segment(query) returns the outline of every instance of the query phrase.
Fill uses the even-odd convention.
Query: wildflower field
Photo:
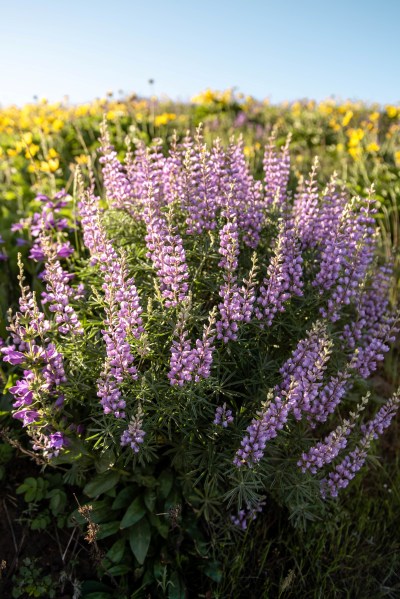
[[[366,105],[360,102],[306,101],[275,105],[236,93],[206,91],[185,104],[154,98],[106,98],[82,105],[39,101],[25,106],[0,108],[0,383],[0,499],[0,596],[86,599],[139,598],[400,597],[400,457],[399,284],[400,262],[400,106]]]

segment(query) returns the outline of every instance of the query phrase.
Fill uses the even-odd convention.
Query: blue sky
[[[240,91],[275,102],[307,97],[319,100],[334,95],[341,99],[362,99],[369,102],[392,103],[400,101],[400,0],[320,0],[200,0],[167,1],[105,0],[0,0],[0,104],[31,102],[33,95],[59,101],[66,93],[74,103],[102,96],[108,90],[150,94],[149,79],[155,79],[154,92],[158,95],[165,94],[173,98],[187,99],[206,88],[223,89],[235,86]]]

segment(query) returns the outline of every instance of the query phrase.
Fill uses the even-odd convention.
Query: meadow
[[[391,597],[400,597],[400,470],[399,372],[400,176],[400,106],[351,102],[302,100],[276,105],[234,92],[206,90],[185,104],[166,99],[108,96],[84,105],[43,101],[0,109],[0,381],[0,467],[2,519],[0,525],[0,588],[3,597],[61,597],[74,599],[232,597]]]

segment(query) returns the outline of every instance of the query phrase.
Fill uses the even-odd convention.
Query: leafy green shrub
[[[334,176],[322,193],[317,184],[318,161],[293,198],[287,189],[290,167],[288,143],[279,152],[271,139],[264,156],[265,182],[255,181],[244,158],[242,142],[232,142],[225,151],[217,141],[208,149],[200,132],[178,144],[175,139],[166,158],[156,143],[150,150],[139,144],[122,167],[103,127],[100,158],[108,210],[95,194],[93,179],[87,186],[80,176],[79,209],[72,223],[61,213],[71,199],[61,192],[52,199],[40,195],[42,209],[21,223],[35,239],[29,257],[43,265],[41,303],[25,283],[20,261],[20,310],[9,320],[10,343],[2,348],[4,360],[23,372],[9,389],[14,398],[13,417],[21,421],[38,452],[55,465],[69,464],[65,482],[81,485],[90,502],[79,507],[73,517],[87,526],[87,537],[104,572],[113,577],[132,574],[136,588],[158,588],[169,597],[183,597],[195,563],[195,580],[220,581],[222,553],[259,515],[270,500],[286,509],[299,527],[329,514],[329,496],[335,497],[363,465],[372,442],[388,427],[400,403],[398,392],[374,411],[365,381],[376,368],[397,333],[397,316],[388,302],[392,268],[379,260],[373,197],[349,199]]]

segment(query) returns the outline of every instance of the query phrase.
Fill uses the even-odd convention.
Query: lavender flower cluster
[[[146,400],[129,399],[144,385],[151,360],[142,359],[141,344],[149,337],[149,355],[166,358],[161,369],[157,364],[157,377],[164,376],[170,392],[181,396],[186,385],[195,385],[219,372],[217,358],[230,356],[234,344],[241,350],[242,339],[263,339],[273,352],[277,346],[280,361],[272,381],[262,391],[267,400],[255,408],[253,398],[236,405],[224,397],[213,404],[215,426],[227,428],[243,421],[247,427],[233,461],[237,467],[255,467],[264,457],[269,441],[301,419],[313,430],[332,416],[352,385],[355,376],[366,378],[375,370],[398,332],[397,318],[388,301],[392,275],[390,265],[376,263],[377,238],[374,223],[375,206],[372,191],[367,198],[350,199],[334,175],[323,192],[318,187],[318,160],[293,197],[289,187],[290,164],[289,141],[279,150],[273,134],[264,153],[264,181],[255,180],[245,159],[243,140],[231,140],[225,148],[218,139],[209,147],[204,141],[201,127],[181,140],[175,137],[166,156],[158,140],[149,149],[139,142],[129,147],[124,164],[120,161],[104,123],[99,147],[105,198],[95,195],[93,182],[88,190],[80,179],[79,214],[84,245],[91,257],[86,268],[100,280],[101,291],[94,292],[102,325],[94,333],[102,366],[96,374],[97,393],[104,415],[113,415],[121,426],[120,443],[137,453],[144,440],[146,424]],[[60,213],[66,200],[62,193],[53,200],[41,196],[43,210],[13,229],[29,227],[34,241],[30,257],[44,262],[42,305],[47,305],[48,319],[39,309],[32,294],[24,288],[19,311],[10,327],[12,343],[1,349],[5,360],[26,370],[11,390],[15,397],[15,415],[29,425],[41,418],[35,402],[41,389],[58,405],[63,401],[56,397],[66,378],[61,354],[47,333],[66,343],[78,336],[85,339],[84,322],[85,308],[74,302],[82,296],[82,287],[73,288],[72,247],[67,238],[68,224]],[[357,413],[303,453],[298,467],[313,474],[333,462],[350,441],[356,428]],[[363,439],[344,464],[327,476],[323,488],[333,496],[349,468],[361,463],[372,438],[383,432],[399,404],[394,402],[363,430]],[[123,218],[125,250],[122,239],[109,237],[102,207],[107,205]],[[286,311],[292,320],[303,319],[301,329],[309,331],[301,338],[281,327],[280,315]],[[163,317],[163,331],[152,331],[151,306]],[[50,438],[48,449],[57,449],[58,437]],[[335,368],[333,355],[341,354],[340,368]],[[133,252],[128,242],[131,235],[138,247]]]
[[[12,365],[17,365],[23,369],[23,374],[8,391],[14,396],[13,409],[13,417],[21,421],[24,427],[28,428],[31,435],[40,435],[47,448],[56,447],[59,451],[62,446],[64,437],[59,431],[54,431],[48,422],[52,422],[52,413],[59,410],[64,402],[63,385],[66,381],[63,357],[49,338],[49,332],[52,327],[51,323],[39,309],[35,296],[24,283],[24,279],[21,260],[19,261],[20,271],[19,279],[20,283],[21,295],[19,302],[19,311],[12,318],[8,327],[11,335],[12,344],[1,346],[4,361]],[[57,445],[53,444],[57,438]]]
[[[102,286],[104,294],[106,318],[102,332],[106,347],[106,359],[103,370],[98,381],[98,392],[105,414],[113,413],[116,418],[124,418],[126,403],[122,396],[120,387],[125,379],[135,380],[138,376],[129,341],[130,336],[138,338],[143,331],[141,314],[142,310],[134,280],[128,276],[127,266],[124,256],[117,253],[108,239],[100,219],[100,211],[97,197],[90,191],[82,195],[80,210],[84,240],[91,253],[92,261],[99,264],[104,282]]]

